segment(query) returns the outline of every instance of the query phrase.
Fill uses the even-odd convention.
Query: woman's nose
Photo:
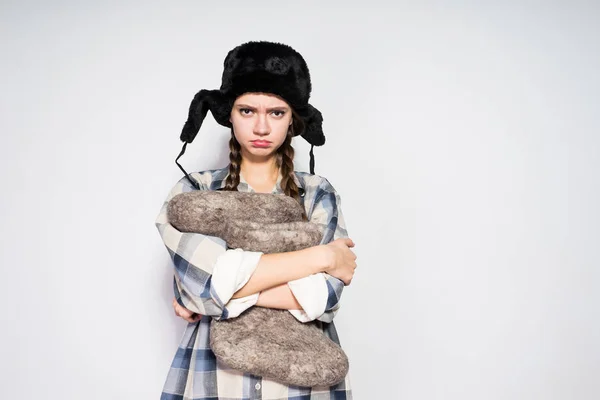
[[[266,134],[270,133],[270,128],[268,122],[267,116],[266,115],[258,114],[254,128],[255,133],[260,134]]]

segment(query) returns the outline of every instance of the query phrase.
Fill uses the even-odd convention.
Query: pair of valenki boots
[[[323,333],[319,321],[304,323],[300,322],[286,310],[270,309],[256,306],[250,308],[235,318],[224,320],[212,320],[210,331],[210,347],[219,361],[230,368],[277,381],[287,385],[306,387],[332,386],[344,380],[349,368],[349,362],[343,350]],[[193,232],[223,238],[230,248],[239,248],[250,251],[260,251],[266,254],[293,251],[317,245],[322,241],[321,229],[318,225],[302,220],[303,206],[289,196],[277,194],[229,191],[192,191],[174,196],[168,204],[168,218],[171,224],[182,232]]]

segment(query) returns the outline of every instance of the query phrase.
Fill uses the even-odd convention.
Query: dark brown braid
[[[237,187],[240,181],[240,173],[242,158],[241,146],[235,137],[234,134],[233,128],[231,128],[231,137],[229,143],[230,152],[229,157],[230,161],[229,168],[229,173],[226,179],[226,183],[224,189],[228,191],[237,191]]]
[[[277,149],[276,158],[276,166],[280,169],[282,178],[281,183],[281,187],[285,195],[289,196],[300,202],[299,189],[294,179],[294,163],[293,163],[295,152],[291,143],[295,132],[304,132],[304,121],[292,110],[293,121],[284,141],[281,146]],[[230,161],[229,168],[229,173],[226,179],[226,183],[223,190],[237,191],[237,187],[240,181],[240,172],[242,160],[241,146],[235,137],[234,132],[232,127],[230,142],[229,140],[230,153],[229,157]],[[303,212],[303,220],[308,220],[305,212]]]

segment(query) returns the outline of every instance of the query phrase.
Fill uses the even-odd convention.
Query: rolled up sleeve
[[[256,304],[258,299],[259,293],[235,299],[232,299],[233,294],[242,288],[248,281],[254,272],[258,264],[263,253],[247,251],[239,249],[231,249],[219,256],[212,272],[211,293],[212,299],[217,302],[223,311],[222,319],[237,317],[246,309]]]

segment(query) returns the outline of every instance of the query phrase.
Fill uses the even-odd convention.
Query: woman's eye
[[[253,111],[251,109],[243,108],[242,108],[238,110],[241,114],[246,116],[250,115]],[[285,111],[277,110],[272,111],[275,117],[282,117],[284,114],[285,116]]]

